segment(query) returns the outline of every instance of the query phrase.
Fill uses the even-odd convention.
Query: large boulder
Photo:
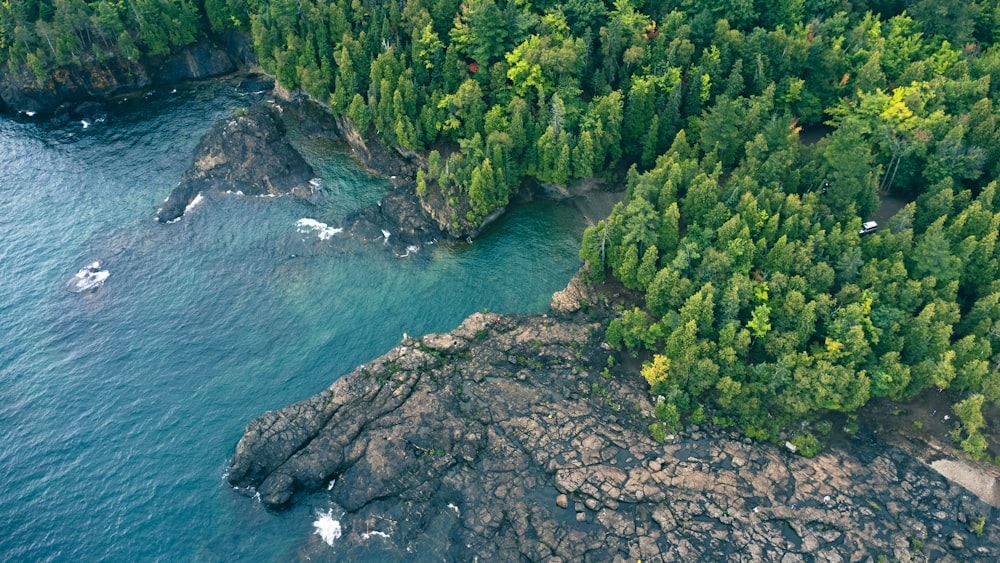
[[[229,118],[216,122],[204,136],[196,149],[191,166],[156,214],[160,222],[174,221],[183,215],[186,208],[200,193],[233,191],[248,195],[279,195],[288,193],[305,194],[311,192],[310,181],[314,175],[312,168],[288,142],[278,107],[265,103],[258,103]]]

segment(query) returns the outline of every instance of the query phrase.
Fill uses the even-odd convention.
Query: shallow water
[[[356,167],[345,147],[307,139],[304,152],[321,178],[318,196],[311,203],[293,198],[206,197],[176,224],[160,225],[153,218],[157,206],[181,177],[196,143],[212,122],[251,102],[255,96],[240,94],[234,81],[217,81],[161,92],[111,108],[105,122],[56,124],[26,116],[0,118],[0,476],[5,494],[0,495],[0,561],[55,561],[285,561],[317,550],[316,506],[303,506],[272,514],[224,483],[225,464],[246,423],[260,413],[311,396],[357,365],[385,353],[406,332],[412,335],[449,330],[474,311],[540,312],[577,269],[581,218],[568,207],[544,202],[516,209],[485,237],[468,246],[427,245],[408,258],[398,260],[377,243],[354,245],[296,226],[304,217],[334,226],[345,214],[381,198],[391,186]],[[97,289],[73,294],[65,286],[80,270],[96,261],[109,274]]]

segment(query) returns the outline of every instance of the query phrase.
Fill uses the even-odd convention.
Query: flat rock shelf
[[[609,354],[592,311],[540,315],[473,314],[451,333],[409,337],[382,357],[358,367],[313,398],[264,414],[250,423],[233,456],[228,480],[276,510],[318,490],[340,516],[343,534],[333,550],[349,550],[373,541],[388,543],[397,554],[412,553],[430,533],[439,541],[436,552],[449,560],[676,561],[737,559],[759,561],[865,561],[883,555],[892,560],[995,561],[1000,535],[992,508],[899,450],[865,437],[850,452],[834,448],[810,460],[730,432],[692,427],[658,444],[647,429],[654,408],[638,378],[601,375]],[[553,301],[557,309],[569,309],[586,290],[576,280]],[[331,549],[317,541],[316,550]]]

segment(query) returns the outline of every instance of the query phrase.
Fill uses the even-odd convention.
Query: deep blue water
[[[0,524],[0,561],[287,561],[317,551],[313,525],[319,506],[308,502],[282,513],[269,512],[223,482],[226,463],[247,422],[260,413],[311,396],[357,365],[377,357],[399,342],[404,331],[414,335],[450,330],[473,311],[540,312],[579,266],[577,251],[582,220],[568,207],[542,202],[514,210],[493,232],[469,246],[425,246],[417,255],[398,260],[377,244],[346,245],[297,231],[296,220],[308,217],[332,224],[352,210],[381,198],[390,185],[359,170],[344,147],[305,139],[302,149],[323,180],[316,199],[209,197],[174,225],[155,223],[155,208],[182,176],[197,142],[213,121],[252,101],[222,80],[158,93],[114,107],[104,123],[56,125],[24,116],[0,118]],[[76,272],[96,260],[110,275],[94,292],[71,293],[64,287]]]

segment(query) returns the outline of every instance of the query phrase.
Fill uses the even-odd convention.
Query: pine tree
[[[642,259],[636,272],[636,284],[641,291],[646,291],[649,285],[653,280],[658,270],[658,262],[659,254],[656,246],[649,246],[643,254]]]
[[[643,144],[643,149],[640,161],[643,167],[648,168],[652,167],[655,160],[659,153],[658,145],[659,137],[659,116],[654,114],[649,124]]]
[[[585,178],[593,175],[595,158],[594,153],[594,146],[592,137],[589,131],[582,131],[578,142],[572,153],[573,171],[574,178]]]

